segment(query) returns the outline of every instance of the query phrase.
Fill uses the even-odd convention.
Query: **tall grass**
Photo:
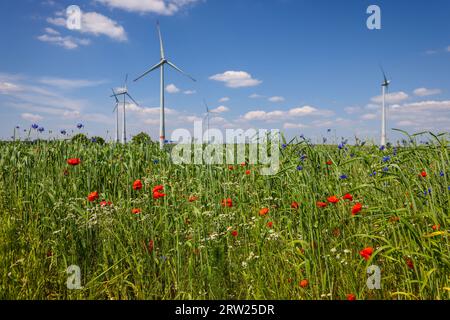
[[[346,299],[346,294],[354,294],[359,299],[450,299],[449,209],[450,205],[449,152],[448,141],[436,136],[435,143],[380,150],[376,146],[358,147],[314,146],[297,139],[281,150],[281,170],[274,176],[259,176],[258,166],[224,165],[173,165],[169,154],[160,152],[157,145],[84,145],[62,141],[30,143],[0,143],[0,299]],[[68,291],[66,268],[77,264],[81,269],[83,289]],[[366,268],[374,264],[381,268],[381,290],[368,290]],[[320,209],[315,203],[333,195],[340,197],[347,193],[353,194],[353,201],[343,200]],[[97,190],[101,200],[112,201],[112,206],[101,207],[98,201],[90,204],[86,195]],[[166,197],[153,200],[152,187],[163,184]],[[373,246],[374,252],[368,262],[360,256],[359,250]],[[363,204],[363,211],[353,216],[350,209],[357,201]],[[132,183],[141,178],[145,187],[141,190],[132,190]],[[82,158],[79,166],[69,167],[67,158]],[[233,207],[223,207],[221,203],[224,198],[232,198]],[[270,208],[267,216],[259,216],[262,207]],[[298,285],[304,278],[310,283],[304,289]],[[131,214],[132,208],[141,208],[141,214]],[[290,208],[293,201],[299,202],[299,209]],[[418,177],[422,170],[427,171],[427,177]],[[197,196],[198,200],[190,202],[190,196]],[[233,230],[239,231],[236,237],[230,235]],[[382,162],[388,154],[391,160]]]

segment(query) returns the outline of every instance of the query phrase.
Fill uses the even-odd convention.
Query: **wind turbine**
[[[381,72],[382,70],[384,80],[382,84],[382,114],[381,135],[381,140],[380,145],[385,147],[386,143],[386,95],[388,91],[391,81],[387,79],[386,75],[383,68],[381,66]]]
[[[113,95],[116,101],[115,108],[113,109],[113,113],[116,112],[116,143],[118,143],[120,142],[119,137],[119,103],[120,103],[118,99],[116,93],[115,95],[114,89],[112,89]]]
[[[126,131],[126,99],[127,95],[138,107],[139,105],[131,96],[128,92],[128,75],[127,73],[125,80],[124,87],[122,88],[116,89],[116,91],[113,90],[114,95],[110,97],[116,96],[116,98],[119,96],[123,96],[123,126],[122,143],[126,144],[127,140]]]
[[[207,129],[208,137],[207,144],[209,144],[210,140],[209,142],[209,137],[210,121],[210,114],[211,110],[210,112],[207,102],[206,104],[206,100],[204,100],[204,102],[206,109],[206,114],[204,118],[205,119],[206,117],[207,121]]]
[[[135,82],[146,76],[146,75],[159,68],[160,68],[160,148],[163,149],[165,144],[166,137],[165,136],[165,104],[164,89],[165,91],[164,84],[164,67],[166,64],[173,68],[182,74],[186,76],[195,82],[196,80],[188,74],[183,71],[174,64],[166,59],[165,56],[163,42],[159,22],[157,22],[157,29],[159,37],[160,43],[160,56],[161,54],[160,62],[151,68],[136,79],[134,80]]]

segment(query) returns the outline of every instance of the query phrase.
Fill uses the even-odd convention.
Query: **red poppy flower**
[[[223,199],[221,204],[222,204],[223,207],[231,207],[233,206],[232,199],[230,198],[226,198],[228,199]]]
[[[327,201],[331,203],[335,204],[339,202],[339,198],[338,198],[335,196],[331,196],[327,198]]]
[[[425,170],[423,170],[420,174],[420,176],[425,178],[426,176],[427,178],[427,174]]]
[[[166,196],[166,194],[159,192],[154,192],[153,194],[153,198],[156,199],[158,199]]]
[[[132,209],[132,213],[135,214],[140,214],[141,213],[141,209],[137,208],[133,208],[135,209]]]
[[[434,225],[433,224],[432,229],[436,231],[439,230],[440,230],[440,225],[438,224],[439,225]]]
[[[250,170],[246,170],[245,174],[248,175],[252,174],[251,173],[251,171]]]
[[[271,221],[270,221],[267,223],[267,227],[270,228],[274,227],[273,226],[273,222]]]
[[[397,216],[394,216],[390,217],[389,221],[392,222],[398,222],[400,219],[401,218]]]
[[[323,202],[319,202],[321,201],[317,202],[317,206],[321,208],[325,208],[327,205],[327,203]]]
[[[242,163],[241,164],[242,167],[246,166],[246,163],[244,162]]]
[[[100,202],[100,206],[102,207],[111,206],[112,204],[112,202],[103,200],[103,201]]]
[[[330,160],[329,160],[325,163],[328,165],[332,165],[334,163]]]
[[[345,200],[353,201],[353,196],[350,194],[348,193],[344,195],[343,198]]]
[[[234,170],[234,167],[230,165],[228,168],[230,170]]]
[[[148,244],[148,250],[150,254],[153,250],[154,248],[154,241],[152,240],[150,240]]]
[[[299,208],[299,204],[298,203],[294,201],[294,202],[291,203],[291,208],[294,209],[298,209]]]
[[[136,180],[133,184],[133,189],[136,190],[141,190],[143,186],[141,180],[137,179],[139,180]]]
[[[194,196],[190,196],[192,197],[189,197],[189,202],[194,202],[198,200],[198,197]]]
[[[362,204],[360,203],[356,203],[352,208],[352,215],[356,215],[358,213],[362,210]]]
[[[89,202],[93,202],[99,198],[99,194],[96,190],[95,192],[90,193],[87,198]]]
[[[154,193],[158,192],[163,191],[164,187],[165,186],[159,185],[157,186],[155,186],[152,191]]]
[[[76,166],[80,164],[81,162],[82,161],[78,158],[70,158],[72,159],[68,159],[67,162],[68,164],[72,166]]]
[[[353,294],[348,294],[346,295],[347,299],[347,300],[352,301],[356,300],[356,296]]]
[[[300,287],[304,288],[308,287],[309,283],[310,282],[306,279],[302,279],[304,280],[301,280],[299,284],[300,286]]]
[[[269,213],[269,209],[267,208],[262,208],[259,213],[260,216],[264,216],[268,214]]]
[[[406,263],[409,269],[414,269],[414,265],[413,261],[409,258],[407,258],[406,261]]]
[[[231,233],[231,234],[233,237],[237,237],[238,235],[238,231],[237,230],[233,230]]]
[[[164,186],[160,185],[153,187],[153,197],[154,199],[158,199],[166,196],[167,195],[161,192],[162,190],[163,192]]]
[[[369,247],[365,248],[358,253],[367,261],[368,259],[369,261],[369,259],[373,253],[373,249],[372,247]]]

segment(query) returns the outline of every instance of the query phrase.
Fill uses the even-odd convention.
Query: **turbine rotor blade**
[[[116,94],[114,91],[114,89],[111,89],[113,93],[113,95],[109,97],[114,97],[117,103],[119,102]]]
[[[191,76],[185,72],[183,71],[175,65],[169,61],[167,61],[167,65],[168,64],[173,68],[182,74],[186,76],[192,80],[192,81],[196,82],[196,80]]]
[[[380,69],[381,69],[383,76],[385,85],[388,81],[386,75],[386,74],[383,67],[380,65]]]
[[[162,36],[160,26],[159,21],[157,21],[157,27],[160,43],[160,49],[161,59],[164,60],[165,58],[164,48]]]
[[[140,76],[133,81],[135,82],[146,76],[148,74],[160,67],[166,62],[163,60],[161,61],[157,64],[144,73]]]
[[[209,110],[208,104],[207,104],[205,99],[203,99],[203,101],[205,105],[207,113],[209,114],[210,111]]]
[[[139,106],[139,104],[133,99],[129,93],[126,93],[127,96],[134,102],[136,106]]]

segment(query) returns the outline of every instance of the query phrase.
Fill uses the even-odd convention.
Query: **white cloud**
[[[284,129],[300,129],[307,128],[307,126],[299,123],[294,123],[286,122],[288,123],[284,123],[283,126]]]
[[[74,30],[82,33],[91,34],[95,36],[105,35],[112,39],[119,41],[127,41],[127,35],[124,28],[115,21],[99,13],[95,12],[89,12],[85,13],[82,13],[81,24],[81,30]],[[56,26],[62,27],[66,27],[66,19],[61,17],[54,18],[48,18],[47,22]]]
[[[228,107],[224,106],[220,106],[210,111],[213,113],[221,113],[228,112],[230,109]]]
[[[180,91],[179,87],[178,89],[174,84],[170,84],[166,86],[166,92],[167,92],[171,94],[179,93]]]
[[[447,52],[450,52],[450,47],[449,45],[446,49]]]
[[[268,99],[269,101],[274,103],[283,102],[285,101],[285,98],[280,96],[273,96],[275,97],[271,97]]]
[[[196,91],[194,90],[187,90],[183,92],[185,95],[191,95],[196,94]]]
[[[170,16],[180,11],[182,8],[195,3],[200,0],[129,0],[125,1],[121,0],[95,0],[112,8],[117,8],[131,12],[146,13],[153,13]]]
[[[252,94],[248,97],[252,99],[257,99],[264,98],[264,96],[254,93],[255,94]]]
[[[324,110],[320,110],[316,108],[309,106],[302,106],[304,107],[299,107],[291,109],[288,111],[277,110],[268,112],[260,110],[252,111],[246,113],[243,117],[243,119],[249,121],[253,120],[272,121],[286,119],[290,119],[293,117],[316,116],[322,115],[323,116],[328,116],[333,114],[333,111]]]
[[[40,121],[44,119],[42,116],[36,114],[26,113],[22,113],[21,116],[21,118],[27,121],[32,122],[36,122]]]
[[[14,83],[8,82],[0,82],[0,94],[8,94],[14,92],[21,91],[22,89],[20,86]]]
[[[224,82],[226,86],[230,88],[234,88],[251,87],[256,86],[262,83],[262,81],[255,79],[248,73],[244,71],[226,71],[225,73],[213,75],[208,79],[221,82]]]
[[[193,122],[191,123],[196,122],[204,120],[203,119],[199,117],[195,116],[188,116],[184,118],[189,122]]]
[[[46,29],[45,27],[45,32],[50,35],[59,35],[61,34],[57,31],[51,28],[47,27]]]
[[[441,93],[441,90],[439,89],[432,89],[422,88],[418,88],[414,90],[414,94],[417,96],[423,97],[426,96],[436,95]]]
[[[78,48],[80,45],[85,46],[89,45],[91,43],[90,40],[86,39],[82,39],[69,36],[65,36],[65,37],[57,35],[48,34],[45,34],[38,36],[37,40],[44,42],[50,43],[64,48],[70,50]]]
[[[79,79],[70,79],[58,78],[47,77],[39,79],[41,80],[38,81],[43,84],[67,90],[72,89],[78,89],[88,87],[94,87],[105,83],[105,81],[95,81]]]
[[[219,99],[219,102],[224,103],[222,102],[227,102],[231,99],[228,97],[221,97],[223,98]]]
[[[361,116],[361,119],[364,120],[373,120],[377,118],[378,117],[377,114],[371,113],[367,113],[369,114],[365,114]]]
[[[362,111],[362,108],[360,107],[347,107],[343,109],[345,110],[344,111],[348,114],[354,114],[358,113]],[[376,106],[377,108],[379,107],[377,106]]]
[[[386,103],[398,103],[408,99],[409,95],[402,91],[399,92],[394,92],[386,94]],[[374,97],[371,100],[376,103],[382,103],[382,95]]]

